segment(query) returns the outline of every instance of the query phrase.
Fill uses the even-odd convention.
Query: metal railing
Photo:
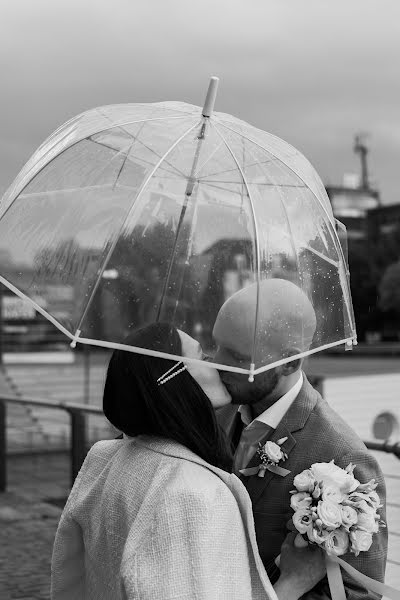
[[[6,491],[7,485],[7,404],[10,403],[57,409],[67,412],[70,418],[70,424],[71,440],[69,452],[70,456],[70,460],[71,488],[88,451],[87,420],[87,414],[103,415],[103,411],[98,407],[91,406],[74,403],[56,402],[52,402],[43,399],[29,398],[21,398],[4,395],[0,397],[0,492]],[[369,441],[365,441],[366,446],[371,450],[380,451],[393,454],[400,459],[400,442],[394,443]]]
[[[395,455],[400,460],[400,442],[390,443],[386,441],[379,442],[371,441],[363,441],[368,449],[388,453]]]
[[[59,402],[33,398],[23,398],[2,395],[0,398],[0,492],[6,491],[7,485],[7,403],[27,405],[62,410],[68,413],[70,420],[71,443],[69,451],[70,455],[71,481],[72,486],[88,451],[86,418],[87,414],[103,415],[101,408],[97,407],[72,403]]]

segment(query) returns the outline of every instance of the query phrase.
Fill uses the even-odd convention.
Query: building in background
[[[349,174],[344,176],[342,185],[327,185],[326,189],[332,205],[334,216],[345,225],[347,231],[348,249],[352,294],[358,334],[360,341],[400,341],[400,314],[388,313],[381,310],[379,299],[379,286],[386,269],[392,264],[400,261],[400,204],[387,205],[382,203],[379,190],[371,185],[368,167],[368,149],[364,135],[357,135],[355,139],[354,150],[359,156],[361,165],[360,174]]]

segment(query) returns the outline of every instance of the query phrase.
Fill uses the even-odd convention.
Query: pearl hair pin
[[[167,371],[161,376],[157,379],[157,385],[162,385],[166,383],[166,382],[185,370],[187,369],[186,364],[182,367],[175,371],[176,368],[183,364],[182,360],[174,365]]]

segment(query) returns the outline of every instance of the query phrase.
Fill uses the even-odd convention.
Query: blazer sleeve
[[[82,482],[90,471],[89,465],[92,461],[93,447],[87,455],[76,478],[59,521],[52,552],[51,569],[51,600],[71,600],[84,597],[84,542],[82,529],[73,517],[73,508]]]
[[[244,526],[236,500],[227,486],[220,482],[216,490],[186,491],[164,497],[150,519],[152,525],[146,528],[140,540],[137,539],[138,522],[134,524],[127,540],[121,567],[122,584],[125,598],[147,600],[174,600],[191,598],[198,600],[225,597],[231,600],[250,600],[254,598],[267,598],[266,594],[260,586],[259,593],[253,596],[249,560],[249,547]]]
[[[377,581],[384,583],[387,554],[388,536],[387,527],[380,527],[379,532],[373,535],[373,543],[368,551],[360,553],[357,558],[354,554],[348,553],[340,557],[360,572]],[[366,450],[365,452],[347,453],[335,462],[344,469],[350,462],[356,465],[354,472],[355,478],[363,484],[374,478],[378,485],[376,490],[383,505],[378,511],[382,520],[386,522],[386,489],[383,474],[375,458]],[[379,600],[381,596],[364,588],[342,570],[343,579],[347,600]],[[325,578],[315,589],[304,597],[310,600],[325,598],[330,598],[329,586]]]
[[[82,530],[78,523],[73,519],[69,512],[64,510],[60,520],[55,539],[51,565],[51,600],[70,600],[84,598],[84,547]]]

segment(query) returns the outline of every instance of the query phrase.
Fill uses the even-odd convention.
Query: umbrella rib
[[[246,167],[251,167],[256,165],[259,164],[267,164],[273,162],[280,159],[275,158],[267,160],[253,163],[251,163]],[[233,172],[236,170],[234,169],[227,169],[229,170],[225,170],[212,173],[208,175],[204,176],[205,177],[223,174],[226,173]],[[198,178],[201,179],[203,178]]]
[[[73,339],[73,335],[60,323],[50,314],[32,299],[24,293],[22,292],[6,279],[0,275],[0,282],[4,285],[19,297],[24,300],[30,303],[35,309],[38,312],[48,320],[64,334],[71,339]]]
[[[192,116],[196,116],[195,112],[188,112],[177,108],[161,107],[160,105],[166,103],[162,102],[148,103],[140,102],[142,103],[134,103],[135,106],[142,106],[148,108],[151,104],[154,109],[158,109],[162,108],[163,110],[174,111],[179,112],[185,115]],[[102,108],[106,108],[109,106],[119,106],[117,105],[106,105],[101,107],[97,107],[95,110],[107,118],[110,118],[103,113],[99,112]],[[169,115],[164,118],[172,118],[172,115]],[[201,108],[196,106],[196,107],[200,113]]]
[[[249,381],[253,380],[255,365],[256,336],[260,299],[260,253],[258,229],[255,212],[255,208],[251,193],[250,188],[243,170],[240,165],[238,160],[235,154],[223,135],[219,130],[219,128],[214,125],[215,128],[218,134],[225,144],[225,145],[232,157],[241,175],[250,202],[251,212],[253,217],[255,244],[255,252],[257,284],[257,293],[255,317],[255,322],[254,331],[252,352]]]
[[[132,142],[129,148],[126,153],[121,165],[115,181],[113,185],[113,190],[115,190],[116,185],[128,158],[129,154],[131,151],[135,143],[136,140],[137,142],[137,138],[132,135],[129,136],[132,138]],[[137,135],[139,135],[141,131],[142,131],[145,124],[145,122],[143,122],[141,126]],[[123,131],[127,131],[124,128]]]
[[[310,355],[333,347],[338,345],[345,344],[352,341],[353,338],[346,338],[330,343],[326,344],[310,350],[305,351],[294,356],[287,357],[269,364],[269,365],[259,368],[254,371],[254,375],[257,375],[268,370],[288,363],[294,360],[300,359]]]
[[[304,246],[306,250],[307,250],[314,254],[325,261],[331,264],[336,268],[339,269],[339,262],[332,259],[324,255],[324,254],[313,248],[310,245],[306,244]]]
[[[89,135],[87,134],[82,137],[80,137],[54,156],[47,162],[43,164],[37,172],[32,175],[31,174],[34,164],[24,176],[24,183],[16,196],[14,191],[13,195],[14,197],[8,205],[4,204],[4,206],[0,208],[0,219],[4,216],[13,204],[17,197],[21,195],[26,187],[32,182],[32,180],[57,158],[70,149],[79,143],[93,135],[107,131],[111,128],[106,128]],[[148,122],[153,121],[160,121],[170,119],[182,119],[185,117],[176,116],[172,117],[166,117],[150,119],[140,119],[136,121],[129,121],[122,124],[122,125],[141,123],[144,121]],[[54,145],[47,151],[41,160],[52,151],[54,151]],[[122,127],[121,124],[115,124],[114,127]],[[70,134],[66,133],[62,139],[66,138]],[[39,148],[43,146],[47,142],[44,142]],[[3,198],[7,195],[7,191]]]
[[[316,194],[307,184],[303,177],[296,172],[286,161],[279,157],[275,158],[281,162],[300,179],[311,192],[324,212],[328,220],[332,224],[332,228],[334,229],[334,225],[325,207]],[[216,120],[222,127],[249,141],[270,154],[274,154],[258,142],[232,128]],[[350,286],[348,281],[345,276],[344,280],[346,291],[347,289],[347,299],[344,295],[344,299],[348,315],[349,321],[353,329],[353,321],[350,307],[348,302],[348,298],[351,298]],[[332,239],[334,243],[336,251],[339,257],[341,257],[343,264],[346,264],[342,246],[333,234]],[[341,270],[339,267],[339,275],[341,278]],[[270,135],[276,139],[280,139],[271,134]]]
[[[142,144],[146,149],[151,151],[152,152],[159,158],[161,157],[151,148],[145,144],[140,140],[136,137],[136,138],[128,131],[125,129],[124,125],[120,126],[119,127],[119,128],[130,136],[135,140]],[[185,174],[180,171],[174,167],[167,162],[167,164],[177,171],[181,176],[185,177]],[[152,121],[152,119],[146,119],[148,120],[143,120],[143,123],[141,129],[140,127],[140,131],[143,129],[144,125],[150,121]],[[100,112],[104,118],[109,119],[109,117],[103,113],[98,109],[98,112]],[[159,119],[157,120],[168,120],[173,117],[163,117]],[[174,117],[177,118],[184,118],[182,117]]]
[[[124,165],[128,158],[131,150],[135,141],[141,144],[145,148],[154,154],[158,158],[160,158],[160,155],[156,153],[153,149],[146,145],[143,141],[136,138],[130,134],[123,128],[118,126],[121,130],[127,133],[133,140],[131,145],[125,157]],[[119,154],[122,152],[118,150],[109,145],[94,139],[91,135],[87,140],[104,147]],[[185,178],[185,174],[174,166],[170,162],[165,163],[172,167],[173,171],[166,170],[166,172],[177,173]],[[149,160],[145,160],[141,157],[137,157],[137,159],[146,164],[153,165]],[[144,121],[143,125],[148,122]]]
[[[198,175],[204,167],[212,158],[217,152],[223,144],[222,140],[221,142],[208,157],[203,163],[196,171],[193,176],[194,177],[195,177],[199,180],[202,178],[198,176]]]
[[[187,135],[199,125],[198,120],[197,122],[186,131],[174,142],[160,159],[142,184],[134,201],[116,235],[110,247],[102,266],[99,271],[97,280],[89,297],[78,325],[76,328],[77,333],[81,328],[84,318],[86,317],[87,311],[93,299],[102,278],[103,273],[112,254],[115,248],[121,233],[131,214],[137,205],[138,202],[147,185],[163,161]]]
[[[265,182],[255,182],[257,185],[266,187],[287,188],[293,188],[308,189],[305,185],[285,184],[280,184]],[[201,179],[201,183],[207,184],[210,183],[232,184],[236,184],[239,182],[231,181],[215,180]]]
[[[233,128],[229,127],[223,123],[217,122],[220,126],[236,134],[257,146],[266,152],[273,155],[275,159],[283,164],[298,178],[302,181],[305,186],[312,192],[315,197],[317,201],[322,207],[326,213],[330,221],[332,221],[328,214],[325,208],[318,197],[315,193],[307,184],[303,177],[299,174],[282,158],[275,155],[273,151],[269,150],[264,146],[258,142],[246,135],[238,131]],[[278,137],[271,134],[271,136],[280,141]]]

